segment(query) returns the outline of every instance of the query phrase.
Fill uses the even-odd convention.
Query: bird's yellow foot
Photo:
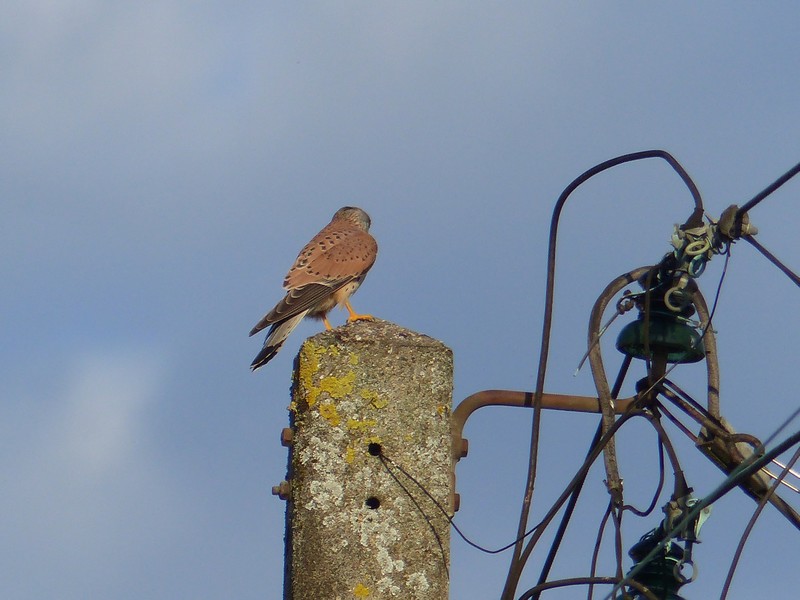
[[[329,331],[333,329],[328,320],[326,316],[322,316],[324,317],[322,318],[325,328],[325,329]]]
[[[348,323],[360,320],[374,321],[374,316],[366,314],[363,315],[356,313],[348,301],[343,304],[347,310],[349,314],[347,321]]]
[[[347,317],[347,322],[352,322],[362,320],[371,321],[375,320],[373,316],[368,314],[357,314],[353,312]]]

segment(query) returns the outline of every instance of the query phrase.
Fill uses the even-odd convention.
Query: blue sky
[[[0,239],[4,344],[0,349],[1,587],[5,598],[278,598],[281,588],[284,504],[268,492],[284,475],[286,457],[278,436],[285,424],[292,359],[303,338],[320,330],[316,322],[301,324],[274,361],[253,375],[247,368],[261,341],[246,338],[250,328],[280,297],[282,279],[303,244],[343,205],[359,205],[371,214],[380,258],[353,302],[356,308],[442,340],[455,351],[455,401],[483,388],[533,389],[539,344],[548,222],[556,197],[573,178],[599,161],[633,151],[663,147],[679,160],[698,183],[710,216],[746,200],[800,160],[797,6],[793,2],[751,3],[401,2],[135,2],[11,0],[0,11]],[[691,199],[665,164],[649,161],[610,171],[577,191],[564,211],[559,248],[554,333],[546,391],[592,395],[589,371],[571,376],[584,350],[589,308],[608,281],[624,271],[657,261],[667,250],[672,227],[691,213]],[[735,245],[715,318],[720,343],[723,415],[738,429],[765,438],[795,409],[797,287],[743,242]],[[461,527],[477,541],[493,548],[513,539],[524,478],[529,421],[514,410],[490,409],[475,415],[466,427],[472,453],[458,468]],[[750,539],[730,597],[777,596],[800,585],[800,574],[784,558],[797,555],[797,534],[768,508]],[[736,541],[756,504],[736,492],[717,503],[695,554],[701,577],[681,591],[687,599],[718,596]],[[545,414],[536,514],[542,514],[578,466],[596,424],[593,416]],[[751,213],[763,244],[798,270],[796,199],[800,182],[790,183]],[[587,574],[592,540],[606,501],[602,472],[594,469],[554,576]],[[500,593],[509,557],[487,557],[453,540],[452,598],[493,598]],[[655,441],[641,424],[622,434],[617,446],[630,500],[645,505],[654,486]],[[676,437],[689,482],[703,496],[723,479],[689,444]],[[699,398],[703,392],[702,365],[676,369],[672,378]],[[659,522],[656,516],[625,522],[626,548]],[[711,299],[722,270],[718,260],[699,282]],[[536,579],[546,545],[532,559],[522,586]],[[608,343],[609,370],[619,360]]]

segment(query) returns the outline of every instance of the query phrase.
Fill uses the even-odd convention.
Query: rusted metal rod
[[[452,431],[452,449],[454,462],[467,455],[467,442],[462,436],[464,426],[469,416],[478,409],[489,406],[511,406],[525,408],[533,408],[533,392],[501,390],[485,390],[471,395],[461,401],[453,412],[451,421]],[[601,410],[600,400],[596,397],[555,394],[544,393],[542,397],[542,408],[546,409],[600,414]],[[624,414],[636,397],[616,400],[614,403],[616,414]]]

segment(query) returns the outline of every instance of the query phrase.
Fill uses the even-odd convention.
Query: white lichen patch
[[[341,506],[343,499],[343,489],[340,483],[333,480],[325,480],[321,481],[312,481],[310,487],[311,499],[306,503],[305,508],[312,510],[322,510],[324,511],[331,510],[336,506]]]
[[[331,426],[324,439],[316,435],[309,437],[307,443],[301,446],[296,446],[296,459],[304,466],[311,465],[321,472],[327,473],[332,472],[333,463],[337,461],[342,449],[346,443],[344,439],[346,435],[342,431]]]
[[[381,569],[381,572],[385,575],[394,572],[399,572],[404,570],[405,564],[403,560],[393,560],[386,547],[382,547],[377,550],[376,559]]]
[[[401,592],[401,588],[395,584],[395,582],[389,577],[384,577],[377,581],[377,587],[379,591],[385,594],[387,593],[393,596],[398,596]]]
[[[362,546],[378,549],[382,548],[386,548],[396,542],[400,539],[400,534],[396,526],[396,519],[391,515],[389,510],[380,509],[384,512],[381,519],[376,519],[366,511],[361,511],[353,516],[352,525],[355,533],[359,534],[359,540]]]
[[[415,572],[408,575],[406,580],[408,589],[409,588],[418,594],[426,592],[431,588],[427,578],[423,572]]]
[[[376,489],[376,483],[377,477],[374,469],[368,468],[374,465],[375,458],[367,454],[366,444],[360,445],[357,449],[358,455],[366,458],[369,462],[352,471],[351,479],[352,489],[358,489],[363,490]],[[378,489],[384,493],[388,488],[384,486]],[[379,477],[383,477],[383,473],[379,473]]]

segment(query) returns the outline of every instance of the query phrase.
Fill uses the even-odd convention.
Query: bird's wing
[[[337,288],[354,279],[364,276],[373,264],[377,255],[377,243],[369,233],[353,227],[344,227],[336,223],[332,223],[311,240],[301,252],[284,280],[284,287],[289,290],[299,289],[311,284],[321,283]]]
[[[347,278],[331,284],[312,283],[295,289],[291,289],[281,301],[254,326],[249,335],[251,336],[270,325],[293,318],[300,313],[304,314],[313,309],[322,301],[352,280],[354,278]]]

